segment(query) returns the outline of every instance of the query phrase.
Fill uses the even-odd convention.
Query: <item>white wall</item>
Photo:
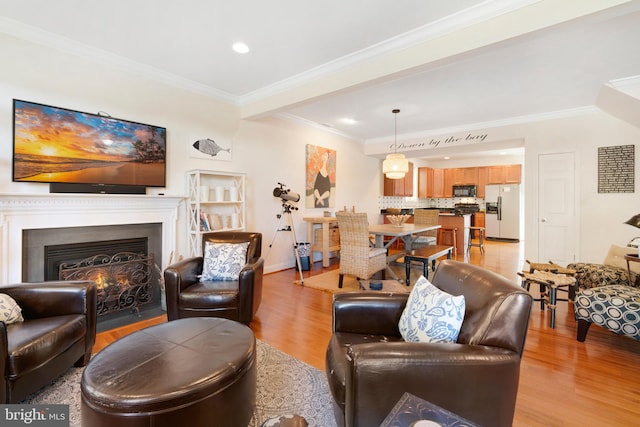
[[[247,229],[263,232],[267,271],[293,266],[293,256],[290,236],[275,231],[280,204],[271,194],[277,182],[283,182],[296,192],[304,193],[305,175],[305,144],[313,144],[337,150],[337,172],[336,209],[355,206],[358,211],[368,212],[371,223],[378,220],[378,198],[382,191],[381,160],[364,155],[364,148],[358,143],[336,135],[276,118],[240,122],[236,106],[144,76],[118,65],[108,65],[59,50],[0,35],[2,62],[0,69],[0,193],[48,193],[47,184],[11,183],[12,137],[12,99],[16,98],[89,112],[105,111],[115,117],[167,127],[168,180],[166,189],[151,189],[151,193],[164,192],[169,195],[185,195],[185,171],[195,169],[247,172],[248,213]],[[492,134],[525,140],[525,257],[535,260],[537,253],[537,156],[542,153],[574,151],[578,160],[579,182],[577,211],[580,225],[580,249],[577,259],[585,261],[602,261],[610,244],[625,245],[630,238],[640,234],[637,229],[622,223],[640,211],[638,192],[640,130],[608,115],[601,113],[577,118],[569,118],[491,129]],[[597,194],[597,146],[636,144],[636,192],[631,194]],[[194,141],[204,137],[232,142],[232,162],[189,158],[188,149]],[[294,215],[298,240],[306,240],[306,226],[301,217],[322,215],[321,210],[306,208],[299,202],[300,209]],[[177,256],[186,254],[186,237],[180,235]],[[183,212],[178,229],[186,230]],[[276,237],[272,251],[267,248],[275,233]]]
[[[519,127],[525,138],[525,237],[525,256],[533,260],[537,254],[538,239],[537,237],[538,183],[537,167],[539,154],[575,152],[577,176],[576,190],[579,249],[575,259],[586,262],[603,262],[611,244],[625,246],[632,237],[640,235],[640,230],[623,223],[640,211],[639,181],[640,175],[640,129],[604,113],[598,111],[583,116],[538,122]],[[608,146],[629,145],[635,144],[635,193],[598,193],[598,147]]]
[[[48,193],[48,185],[37,183],[15,183],[11,181],[12,141],[12,102],[14,98],[94,113],[105,111],[114,117],[167,127],[167,187],[163,189],[148,189],[149,194],[186,195],[185,171],[196,169],[247,173],[247,229],[263,233],[263,254],[268,255],[266,271],[294,266],[291,236],[283,232],[278,232],[271,252],[267,247],[274,235],[281,206],[278,198],[273,197],[272,192],[278,182],[283,182],[296,192],[304,193],[305,175],[305,145],[309,143],[337,150],[336,207],[355,205],[358,210],[369,213],[370,222],[378,219],[378,196],[381,190],[380,160],[364,156],[361,144],[347,139],[279,119],[271,119],[251,122],[240,121],[237,106],[154,79],[150,79],[125,67],[112,66],[63,51],[34,44],[0,34],[0,48],[3,64],[0,68],[0,193]],[[194,141],[207,137],[232,144],[232,162],[189,157],[189,150]],[[307,241],[306,226],[301,217],[322,215],[322,210],[306,209],[301,201],[299,210],[293,214],[298,240]],[[180,212],[176,258],[187,253],[185,210]]]

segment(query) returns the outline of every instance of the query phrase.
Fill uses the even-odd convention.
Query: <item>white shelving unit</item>
[[[188,248],[189,256],[196,256],[201,255],[202,241],[202,233],[212,231],[228,231],[233,230],[244,231],[246,222],[245,201],[245,174],[202,170],[187,171],[188,217],[187,223],[188,229]],[[207,220],[203,221],[202,213]]]

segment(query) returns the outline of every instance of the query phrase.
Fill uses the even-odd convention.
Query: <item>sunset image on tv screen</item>
[[[166,129],[118,119],[22,101],[14,100],[14,162],[13,177],[14,181],[150,186],[161,187],[165,185]]]

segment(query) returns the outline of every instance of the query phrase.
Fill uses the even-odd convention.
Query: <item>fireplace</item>
[[[2,284],[25,282],[35,282],[58,279],[56,275],[50,276],[45,265],[45,247],[51,248],[58,245],[85,245],[93,243],[142,238],[147,239],[146,256],[153,256],[153,261],[134,261],[142,265],[153,266],[153,275],[160,279],[160,273],[172,259],[178,259],[176,252],[176,228],[178,220],[178,210],[183,198],[177,197],[142,195],[94,195],[72,194],[39,195],[31,194],[0,194],[0,280]],[[131,314],[129,309],[117,310],[112,314],[99,316],[99,330],[110,329],[111,317],[127,313],[133,322],[138,320],[136,311],[145,312],[160,299],[161,293],[154,290],[151,304],[138,304]],[[60,261],[69,263],[78,262],[104,252],[100,250],[92,253],[87,252],[76,258]],[[140,252],[128,249],[119,249],[108,253],[110,257],[120,252]],[[165,313],[159,308],[159,314]]]
[[[25,230],[23,238],[23,282],[61,280],[90,280],[96,282],[98,289],[97,307],[98,319],[98,330],[102,331],[162,314],[161,307],[161,258],[154,255],[160,252],[161,246],[162,228],[161,224],[126,224],[114,226],[55,228],[46,229]]]
[[[159,305],[158,296],[161,292],[159,270],[154,261],[154,256],[147,253],[148,238],[136,238],[107,241],[45,246],[45,280],[89,280],[95,282],[98,288],[97,303],[97,313],[99,322],[104,318],[113,318],[117,315],[128,317],[128,312],[141,316],[141,309],[148,309],[150,304]]]

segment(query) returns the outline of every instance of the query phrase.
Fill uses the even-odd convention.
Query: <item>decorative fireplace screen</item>
[[[98,290],[97,315],[102,315],[128,309],[138,312],[140,306],[152,302],[153,298],[153,288],[152,284],[154,267],[153,255],[146,255],[130,252],[120,252],[113,255],[98,254],[74,263],[61,263],[59,269],[59,277],[63,280],[90,280],[96,282]]]

